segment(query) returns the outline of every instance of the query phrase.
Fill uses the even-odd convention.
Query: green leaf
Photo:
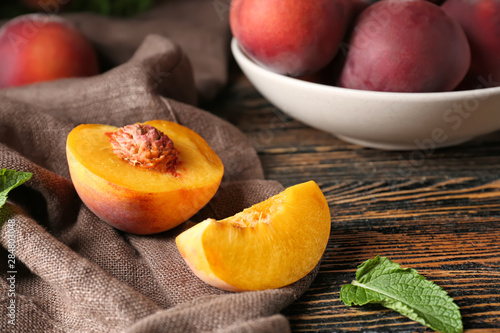
[[[377,303],[396,311],[405,316],[437,331],[447,333],[458,333],[463,332],[463,326],[459,308],[443,289],[433,282],[418,274],[417,270],[406,268],[401,268],[399,264],[392,262],[387,258],[378,256],[374,259],[367,260],[358,267],[356,278],[351,284],[345,285],[341,288],[340,299],[348,306],[356,305],[360,306],[370,303]]]
[[[4,169],[0,169],[0,209],[4,205],[7,199],[7,194],[13,189],[17,187],[30,179],[33,173],[24,172],[20,172],[13,170]]]

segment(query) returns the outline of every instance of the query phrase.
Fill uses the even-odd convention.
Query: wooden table
[[[294,332],[429,332],[433,331],[396,313],[378,306],[347,307],[338,299],[341,286],[354,280],[357,265],[377,255],[386,256],[405,267],[415,268],[423,275],[444,288],[460,307],[466,332],[500,332],[500,131],[456,147],[443,149],[425,155],[368,149],[342,141],[329,134],[311,128],[285,115],[264,99],[233,64],[230,84],[217,100],[205,108],[236,125],[248,136],[259,154],[265,171],[266,178],[280,181],[285,187],[309,180],[315,180],[324,192],[331,208],[332,218],[332,234],[318,276],[308,292],[282,312],[290,321]]]

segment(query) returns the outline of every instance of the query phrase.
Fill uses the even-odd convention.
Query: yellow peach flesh
[[[83,202],[97,215],[116,228],[132,233],[145,234],[160,232],[173,228],[192,216],[210,200],[217,190],[223,175],[223,165],[217,155],[199,135],[183,126],[162,120],[145,122],[157,128],[171,137],[179,154],[181,164],[177,170],[178,176],[133,166],[113,153],[109,139],[104,133],[116,130],[113,126],[91,124],[78,126],[69,134],[67,142],[67,156],[71,177],[75,187]]]
[[[296,281],[308,274],[317,265],[325,250],[329,237],[331,224],[329,207],[323,194],[315,182],[312,181],[293,186],[281,193],[226,219],[219,221],[208,219],[179,235],[176,240],[179,251],[193,272],[202,280],[211,285],[221,289],[232,291],[259,290],[283,287]]]

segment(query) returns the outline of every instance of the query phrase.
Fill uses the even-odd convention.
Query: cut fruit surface
[[[313,270],[320,260],[326,248],[330,233],[331,223],[329,206],[321,190],[315,182],[311,181],[288,188],[284,191],[233,216],[219,221],[208,219],[185,231],[176,238],[176,244],[182,256],[192,271],[203,281],[218,288],[231,291],[263,290],[283,287],[299,280]]]
[[[116,127],[97,124],[80,125],[71,131],[67,139],[66,150],[69,168],[73,184],[83,202],[98,216],[113,226],[121,230],[138,234],[151,234],[171,229],[188,219],[206,205],[216,192],[220,184],[224,170],[221,160],[202,137],[193,131],[179,124],[162,120],[145,122],[166,134],[173,142],[178,153],[179,165],[175,173],[162,172],[134,166],[114,153],[108,133],[118,130]]]

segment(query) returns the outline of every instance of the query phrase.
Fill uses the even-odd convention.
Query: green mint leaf
[[[418,274],[417,270],[406,268],[401,268],[399,264],[392,262],[387,257],[378,257],[368,260],[360,265],[356,273],[356,279],[350,284],[341,287],[340,298],[347,306],[355,305],[360,306],[370,303],[380,304],[395,311],[436,331],[447,333],[463,333],[463,326],[459,308],[443,289],[433,282]]]
[[[4,169],[0,169],[0,209],[4,205],[7,199],[7,194],[13,189],[17,187],[27,181],[31,178],[32,174],[27,172],[20,172],[13,170]]]

